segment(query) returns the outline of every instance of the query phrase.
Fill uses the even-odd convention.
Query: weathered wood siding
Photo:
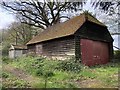
[[[36,55],[42,55],[43,54],[42,51],[43,51],[42,48],[42,44],[36,44]]]
[[[66,37],[60,38],[52,40],[46,41],[47,42],[38,43],[33,45],[29,45],[28,48],[29,52],[28,50],[29,53],[34,53],[39,56],[42,55],[42,56],[46,56],[52,58],[64,59],[71,56],[75,56],[75,41],[74,36],[68,36]]]
[[[52,58],[64,59],[71,56],[75,56],[75,43],[74,36],[67,36],[69,37],[65,37],[58,39],[48,41],[36,44],[36,53],[37,55],[41,55],[46,56]]]
[[[81,62],[81,52],[80,49],[81,51],[80,46],[80,37],[79,36],[75,36],[75,57],[77,62]]]
[[[29,45],[27,46],[28,50],[28,53],[32,53],[36,54],[36,48],[35,44],[31,44],[33,45]]]
[[[9,58],[15,58],[23,56],[25,53],[26,55],[27,50],[22,50],[18,49],[18,50],[13,49],[15,50],[9,50]]]

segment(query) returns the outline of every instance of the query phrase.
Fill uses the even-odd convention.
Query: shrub
[[[38,76],[42,76],[43,74],[43,70],[39,69],[37,71],[36,69],[35,75]]]
[[[7,56],[3,56],[2,59],[3,62],[7,63],[11,61],[13,59],[11,59]]]
[[[8,43],[6,44],[3,43],[2,52],[3,57],[4,56],[8,56],[8,54],[10,46]]]
[[[59,69],[61,69],[65,71],[79,72],[80,72],[81,68],[81,64],[77,62],[76,63],[74,58],[70,58],[70,59],[62,61],[62,62],[57,65],[59,65]]]
[[[26,58],[28,60],[20,60],[18,61],[22,63],[20,63],[19,65],[23,64],[22,65],[24,66],[22,67],[25,67],[27,72],[29,72],[29,73],[34,75],[37,76],[45,76],[46,74],[47,73],[48,73],[48,77],[54,74],[53,73],[53,72],[55,68],[57,65],[56,63],[53,63],[54,61],[49,60],[43,57],[34,57],[28,56],[30,57]],[[24,61],[22,62],[20,61]]]
[[[116,50],[115,52],[114,50],[114,58],[116,59],[120,59],[120,50]]]
[[[32,57],[31,62],[29,66],[30,67],[35,68],[33,69],[38,69],[42,68],[45,64],[44,63],[46,59],[42,57],[35,57],[37,58],[33,58]],[[28,65],[28,64],[27,63],[27,65]]]
[[[51,71],[44,71],[44,77],[50,77],[54,76],[54,73]]]

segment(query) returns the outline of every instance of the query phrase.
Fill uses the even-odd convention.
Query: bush
[[[115,52],[114,50],[114,58],[116,59],[120,59],[120,50],[116,50]]]
[[[43,74],[43,70],[39,69],[37,71],[36,69],[35,75],[38,76],[42,76]]]
[[[33,57],[29,56],[26,58],[21,59],[23,60],[19,60],[19,65],[22,65],[23,69],[25,66],[25,70],[31,74],[35,75],[36,76],[45,76],[46,74],[47,73],[48,73],[48,77],[53,75],[53,71],[56,69],[54,68],[58,65],[55,63],[53,63],[54,61],[46,59],[47,58],[41,57]]]
[[[35,71],[36,75],[37,76],[41,76],[50,77],[54,75],[53,71],[56,69],[54,68],[55,66],[54,62],[53,64],[52,61],[50,61],[45,58],[38,57],[40,58],[36,58],[34,63],[31,65],[38,70]],[[56,64],[56,66],[57,66],[57,65]]]
[[[8,56],[9,52],[8,54],[10,46],[9,44],[4,45],[3,43],[2,52],[3,57],[4,56]]]
[[[45,71],[44,73],[44,77],[51,77],[55,75],[52,71]]]
[[[76,60],[74,58],[70,58],[72,59],[65,60],[58,64],[59,65],[59,69],[61,69],[65,71],[68,71],[77,72],[75,73],[80,72],[81,68],[81,64],[74,61]]]
[[[2,59],[3,62],[7,63],[11,61],[11,59],[7,56],[3,56]]]

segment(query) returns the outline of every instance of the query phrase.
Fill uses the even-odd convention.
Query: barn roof
[[[21,45],[10,45],[12,46],[8,49],[11,50],[22,50],[27,49],[27,46]]]
[[[50,40],[53,39],[67,36],[72,35],[83,25],[83,22],[84,24],[86,20],[87,20],[94,23],[98,24],[98,25],[106,27],[106,26],[91,15],[92,14],[86,13],[84,13],[80,15],[72,18],[72,19],[65,21],[66,22],[56,24],[48,28],[44,31],[40,33],[40,34],[36,36],[27,43],[27,45],[32,44],[38,43],[44,41]]]

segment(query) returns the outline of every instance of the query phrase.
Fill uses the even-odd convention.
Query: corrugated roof
[[[90,14],[88,14],[84,13],[80,15],[72,18],[72,19],[65,21],[66,22],[56,24],[48,28],[44,31],[40,33],[40,34],[36,36],[27,43],[27,45],[37,43],[44,41],[50,40],[53,39],[62,37],[72,35],[81,27],[86,20],[87,20],[94,23],[98,24],[102,26],[106,26],[104,24],[99,21]]]

